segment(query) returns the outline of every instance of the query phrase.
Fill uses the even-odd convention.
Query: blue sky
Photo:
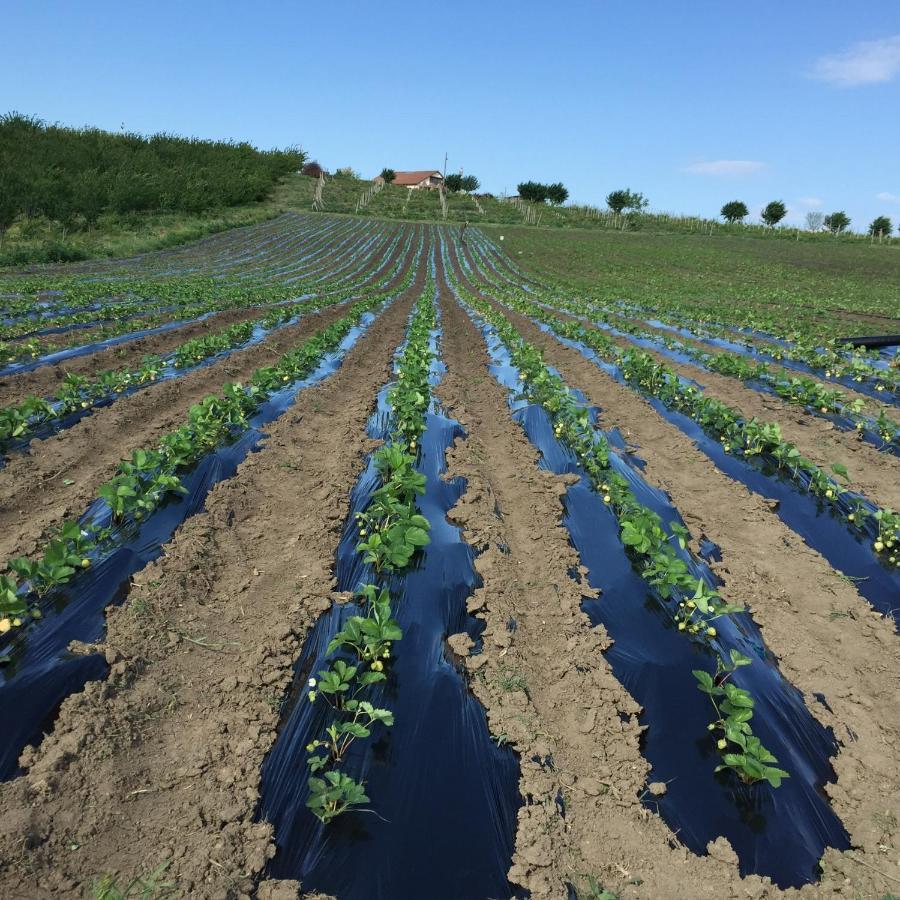
[[[856,229],[883,212],[900,222],[900,9],[899,0],[759,0],[753,3],[576,0],[557,2],[465,0],[451,4],[333,2],[316,4],[269,0],[247,3],[158,0],[152,3],[3,0],[4,76],[0,82],[0,111],[17,110],[62,123],[249,140],[262,147],[298,143],[329,168],[349,165],[372,177],[386,164],[396,169],[442,167],[446,150],[450,169],[475,173],[486,191],[513,191],[520,180],[564,181],[575,201],[602,204],[608,190],[628,186],[646,194],[654,210],[715,215],[726,200],[743,198],[755,216],[766,201],[781,198],[789,205],[793,222],[802,222],[807,210],[847,210]]]

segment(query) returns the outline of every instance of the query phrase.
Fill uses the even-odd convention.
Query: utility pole
[[[443,175],[444,181],[446,178],[446,170],[447,166],[448,156],[447,152],[445,152],[445,157],[443,171]]]

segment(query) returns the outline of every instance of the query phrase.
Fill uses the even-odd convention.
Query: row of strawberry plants
[[[809,492],[838,511],[845,509],[847,526],[856,533],[871,532],[873,550],[882,562],[892,568],[900,568],[900,558],[895,549],[900,537],[900,515],[887,507],[879,507],[846,487],[802,454],[797,447],[783,439],[778,425],[745,418],[740,411],[712,397],[706,397],[701,390],[679,378],[675,372],[646,353],[635,348],[623,349],[599,330],[550,312],[539,304],[523,298],[508,297],[506,302],[514,309],[543,323],[559,336],[584,344],[601,358],[617,366],[625,380],[643,392],[656,398],[666,407],[685,414],[695,421],[708,433],[720,440],[725,451],[739,457],[760,457],[770,460],[802,490]],[[834,464],[830,469],[835,476],[847,481],[848,473],[842,465]]]
[[[256,329],[267,332],[293,320],[304,313],[317,311],[344,301],[326,295],[297,303],[275,307],[261,318],[233,324],[218,332],[186,341],[165,357],[150,355],[143,357],[139,368],[104,371],[91,378],[70,373],[64,377],[61,386],[52,398],[26,397],[23,401],[0,409],[0,447],[10,440],[23,440],[40,429],[60,422],[72,413],[86,409],[104,399],[156,381],[169,366],[177,370],[188,369],[215,355],[240,346],[250,339]],[[412,275],[410,270],[392,292],[401,291],[410,285]],[[385,299],[390,292],[384,291],[378,294]]]
[[[725,324],[676,313],[654,310],[653,315],[659,323],[683,331],[685,336],[703,340],[726,341],[750,353],[765,356],[776,362],[800,363],[829,380],[844,380],[856,384],[870,383],[876,393],[894,394],[900,391],[900,371],[879,364],[882,360],[877,351],[860,349],[849,351],[834,341],[823,341],[815,335],[792,332],[784,340],[755,333],[750,336]],[[647,313],[643,308],[624,305],[623,312],[628,315],[646,317]]]
[[[123,318],[103,323],[89,334],[91,344],[132,333],[141,333],[161,325],[182,321],[186,323],[197,320],[209,314],[246,307],[242,303],[212,300],[204,302],[168,308],[166,313],[154,313]],[[11,343],[0,341],[0,366],[36,360],[43,356],[85,343],[80,330],[66,332],[63,338],[31,337]],[[261,304],[246,303],[247,308]]]
[[[623,317],[652,318],[649,324],[677,329],[685,329],[687,337],[712,338],[742,345],[752,353],[764,353],[777,362],[785,360],[798,362],[828,379],[843,379],[854,384],[871,383],[875,394],[900,391],[900,370],[885,368],[878,352],[859,348],[849,351],[832,340],[824,341],[808,328],[801,329],[794,320],[792,329],[783,329],[783,316],[772,316],[773,333],[782,335],[784,339],[767,340],[768,335],[754,334],[752,338],[723,322],[715,322],[708,311],[698,315],[698,310],[677,304],[639,305],[625,301],[611,302],[605,299],[591,298],[591,304]],[[494,262],[488,263],[481,259],[480,274],[498,284],[498,271]],[[545,283],[523,277],[518,281],[529,280],[535,288],[557,294]],[[737,313],[741,325],[753,328],[761,324],[752,317],[748,319]],[[515,269],[513,261],[505,259],[505,264]],[[617,328],[628,330],[617,323]]]
[[[325,824],[347,810],[366,803],[365,785],[340,769],[353,742],[370,736],[374,725],[393,726],[393,713],[366,700],[373,686],[385,682],[393,643],[402,638],[402,631],[392,615],[389,589],[375,582],[360,586],[356,595],[362,614],[349,617],[327,646],[326,654],[334,658],[309,681],[308,701],[327,703],[330,720],[321,735],[306,746],[309,772],[307,807]],[[416,498],[425,490],[425,476],[416,470],[420,439],[425,427],[425,415],[430,397],[429,373],[433,357],[429,342],[436,315],[433,299],[433,285],[429,283],[412,316],[406,343],[397,361],[397,381],[386,396],[391,412],[391,429],[385,444],[373,454],[373,463],[382,481],[364,510],[355,514],[359,538],[356,550],[380,579],[404,570],[418,549],[429,543],[429,521],[416,510]]]
[[[168,313],[155,313],[104,325],[91,335],[92,343],[127,334],[137,328],[145,330],[165,322],[194,319],[208,313],[284,302],[314,290],[317,295],[330,292],[350,293],[365,288],[377,274],[384,272],[380,265],[376,270],[344,278],[327,276],[325,280],[304,282],[276,282],[222,283],[211,278],[170,279],[157,281],[131,280],[116,283],[116,295],[133,295],[149,297],[167,305]],[[69,342],[32,337],[11,343],[0,340],[0,366],[38,359],[42,356],[79,344],[79,336],[74,332]],[[399,271],[408,260],[412,249],[412,231],[397,254],[388,254],[387,264],[393,272]],[[108,283],[97,289],[109,293]]]
[[[103,525],[100,518],[84,521],[68,520],[55,530],[38,558],[15,557],[7,565],[12,574],[0,576],[0,634],[23,625],[31,618],[41,617],[36,602],[54,588],[69,583],[81,568],[90,568],[92,557],[108,551],[115,538],[113,526],[120,526],[129,521],[140,522],[155,510],[169,494],[184,492],[180,476],[204,455],[245,428],[249,417],[274,392],[311,373],[329,351],[333,351],[365,314],[384,302],[380,294],[354,304],[345,316],[310,337],[299,346],[285,353],[275,364],[256,369],[246,386],[227,382],[221,395],[210,395],[191,408],[186,423],[163,437],[156,448],[135,450],[130,459],[121,463],[115,476],[99,488],[98,495],[110,509],[111,525]]]
[[[24,311],[37,305],[63,304],[74,307],[125,296],[145,297],[150,296],[169,301],[200,299],[205,288],[216,285],[224,286],[216,274],[260,273],[254,279],[254,284],[262,284],[267,271],[254,263],[258,258],[272,265],[305,257],[297,252],[297,241],[306,249],[331,251],[335,234],[324,234],[322,229],[311,229],[312,234],[301,233],[292,240],[282,225],[275,245],[262,245],[260,256],[237,253],[224,255],[221,250],[215,254],[213,266],[203,266],[202,243],[183,248],[191,268],[181,272],[175,262],[174,250],[158,257],[156,271],[145,269],[141,258],[110,262],[100,271],[71,271],[55,274],[0,275],[0,288],[10,298],[1,305],[17,312]],[[241,288],[240,284],[233,284],[235,291]]]
[[[106,304],[94,303],[89,306],[75,309],[67,308],[59,312],[48,311],[47,314],[29,315],[0,324],[0,339],[5,341],[28,336],[39,336],[38,332],[48,332],[52,330],[60,330],[73,326],[97,325],[100,321],[121,318],[151,311],[159,311],[157,307],[145,308],[141,300],[134,298],[124,301],[117,300]],[[10,319],[9,312],[4,308],[5,318]]]
[[[668,350],[686,357],[692,362],[711,371],[744,381],[754,381],[790,403],[802,406],[813,414],[844,416],[860,434],[867,431],[880,438],[882,449],[889,448],[893,451],[900,449],[900,425],[890,417],[882,407],[870,411],[871,415],[863,413],[870,408],[862,398],[849,399],[841,389],[827,387],[812,378],[793,374],[783,368],[773,369],[768,363],[749,360],[737,354],[728,352],[713,353],[707,352],[692,344],[653,331],[595,304],[577,300],[566,300],[557,297],[547,301],[549,306],[602,323],[616,331],[636,338],[665,346]]]
[[[199,274],[194,264],[189,272],[179,273],[177,269],[139,275],[126,268],[124,276],[112,271],[99,276],[95,274],[72,274],[49,276],[0,277],[0,287],[12,292],[9,299],[0,305],[9,315],[35,309],[61,307],[74,313],[89,306],[129,302],[139,303],[150,302],[166,305],[199,302],[221,296],[236,299],[265,291],[271,292],[284,286],[286,268],[294,275],[292,292],[296,292],[297,282],[307,277],[312,288],[312,277],[333,271],[350,261],[377,256],[377,246],[369,253],[360,254],[358,244],[347,242],[336,247],[328,235],[316,233],[303,247],[307,254],[276,252],[270,247],[261,256],[269,264],[263,270],[250,259],[235,259],[233,266],[220,273]],[[329,254],[329,264],[323,267],[319,256]],[[305,264],[297,269],[298,258]],[[227,281],[219,275],[229,276]]]
[[[716,645],[718,620],[744,610],[741,606],[727,603],[718,592],[693,574],[685,558],[688,530],[674,527],[667,533],[658,514],[638,501],[627,479],[612,466],[612,451],[604,434],[592,425],[589,411],[579,404],[561,377],[547,367],[539,350],[524,340],[507,318],[492,304],[457,287],[458,296],[484,321],[490,324],[506,348],[519,374],[523,396],[545,410],[551,420],[555,437],[573,453],[593,487],[617,518],[621,540],[637,569],[659,596],[671,604],[671,613],[680,633],[712,650],[716,658],[716,671],[694,670],[699,689],[709,696],[714,715],[708,730],[717,733],[721,762],[714,771],[733,770],[746,784],[765,780],[775,788],[790,774],[774,765],[778,761],[753,733],[751,723],[755,702],[752,694],[732,682],[733,673],[753,660],[733,649],[727,654]]]

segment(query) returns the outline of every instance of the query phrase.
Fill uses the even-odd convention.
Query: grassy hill
[[[186,138],[168,134],[146,135],[53,125],[16,112],[0,116],[0,264],[61,261],[106,255],[118,255],[185,241],[234,225],[255,222],[275,211],[267,201],[278,182],[303,164],[306,154],[296,148],[263,151],[247,143]]]
[[[471,224],[527,225],[542,228],[599,230],[609,232],[652,232],[689,234],[715,237],[732,236],[808,242],[831,246],[837,243],[869,244],[873,242],[868,236],[850,233],[835,236],[826,232],[812,233],[790,226],[771,228],[756,224],[728,224],[718,220],[654,213],[615,215],[596,207],[572,205],[558,207],[484,195],[446,194],[446,215],[436,190],[413,190],[388,184],[366,201],[373,185],[371,181],[343,175],[327,177],[322,194],[323,212],[417,221],[454,222],[467,221]],[[285,180],[278,188],[275,198],[284,206],[301,210],[312,210],[316,180],[297,174]],[[889,237],[876,243],[900,248],[900,238]]]

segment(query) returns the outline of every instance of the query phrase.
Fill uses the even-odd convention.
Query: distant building
[[[414,189],[420,189],[425,188],[432,189],[440,187],[443,183],[443,177],[440,171],[423,170],[421,171],[397,171],[392,184]],[[383,178],[379,175],[374,180],[375,184],[383,182]]]

